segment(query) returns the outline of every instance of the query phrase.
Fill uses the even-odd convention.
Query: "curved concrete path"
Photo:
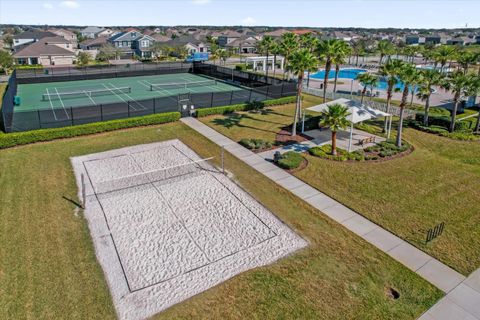
[[[386,253],[446,293],[447,295],[423,315],[419,318],[423,320],[451,320],[455,319],[480,320],[480,269],[467,278],[444,264],[357,213],[290,174],[268,161],[221,134],[194,118],[182,118],[181,121],[216,144],[223,147],[227,151],[276,183],[286,189],[359,236]]]

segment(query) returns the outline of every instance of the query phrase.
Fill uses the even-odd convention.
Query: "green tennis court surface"
[[[183,93],[227,92],[241,90],[241,88],[203,77],[187,73],[175,74],[148,76],[142,76],[73,81],[32,84],[18,84],[17,94],[21,99],[21,104],[15,107],[15,111],[29,111],[66,108],[132,101],[138,101],[160,97],[173,96]]]

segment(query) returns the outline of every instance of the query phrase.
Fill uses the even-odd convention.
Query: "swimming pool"
[[[340,69],[339,73],[338,78],[349,79],[355,79],[359,75],[358,74],[366,72],[368,70],[356,68],[350,68],[348,69]],[[323,70],[309,76],[311,78],[323,80],[325,76],[325,70]],[[330,70],[329,75],[329,79],[334,79],[335,75],[335,70]]]

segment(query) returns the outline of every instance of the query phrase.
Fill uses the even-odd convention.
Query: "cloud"
[[[60,6],[71,9],[75,9],[79,7],[79,3],[77,1],[69,0],[65,0],[67,1],[62,1],[60,4]]]
[[[44,3],[43,6],[43,8],[48,9],[53,9],[53,5],[50,3]]]
[[[257,22],[256,21],[253,17],[247,17],[240,22],[244,25],[253,25]]]
[[[211,3],[211,0],[192,0],[191,3],[195,5],[205,5]]]

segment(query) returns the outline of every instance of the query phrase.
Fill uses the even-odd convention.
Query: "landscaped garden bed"
[[[240,144],[246,148],[256,153],[263,152],[271,149],[275,146],[269,141],[268,141],[261,139],[250,139],[246,138],[240,140],[239,143]]]
[[[285,153],[277,156],[275,156],[274,161],[278,166],[290,172],[294,172],[299,171],[305,168],[308,164],[308,160],[305,159],[300,153],[292,151],[289,151]]]
[[[308,151],[310,155],[325,159],[337,161],[382,161],[406,155],[413,151],[413,147],[405,141],[402,146],[398,148],[393,142],[387,141],[378,143],[374,146],[368,147],[362,150],[358,150],[350,152],[340,148],[337,148],[337,154],[332,156],[332,146],[329,144],[311,148]]]

